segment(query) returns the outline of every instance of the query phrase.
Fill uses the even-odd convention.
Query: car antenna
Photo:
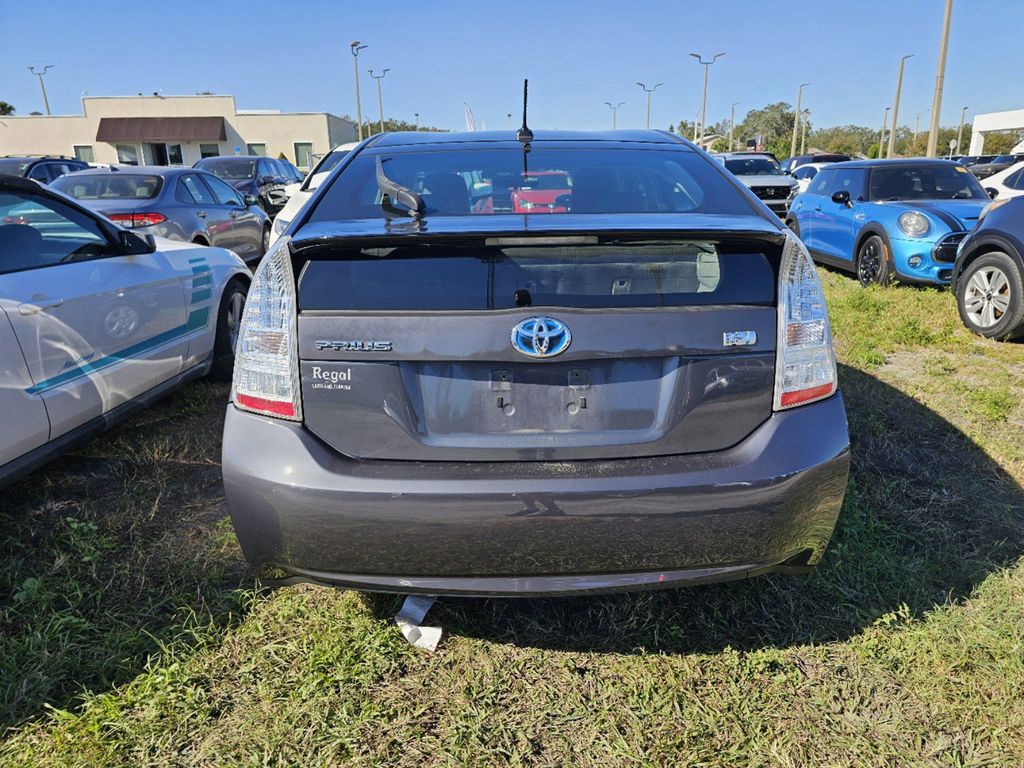
[[[528,85],[528,79],[524,79],[523,104],[523,120],[521,128],[517,132],[516,139],[524,144],[524,149],[529,152],[529,146],[532,141],[534,136],[527,124]]]

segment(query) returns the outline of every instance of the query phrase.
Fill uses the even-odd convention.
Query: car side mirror
[[[996,199],[999,193],[998,189],[990,187],[985,187],[985,191],[991,199]]]
[[[119,255],[141,255],[153,253],[157,250],[155,239],[152,234],[146,234],[142,235],[125,230],[118,230],[118,249]]]
[[[254,195],[250,193],[246,193],[243,198],[244,205],[247,207],[254,206],[258,204],[258,198]]]
[[[848,207],[852,206],[850,194],[847,190],[840,190],[833,193],[831,197],[832,201],[838,204],[843,205]]]

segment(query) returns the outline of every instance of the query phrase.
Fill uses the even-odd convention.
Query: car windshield
[[[5,174],[19,176],[23,175],[26,169],[31,163],[32,159],[16,158],[8,158],[4,159],[0,159],[0,173]]]
[[[200,161],[196,166],[226,180],[241,180],[253,178],[256,174],[256,159],[238,158],[217,158]]]
[[[738,176],[777,175],[783,174],[781,168],[774,160],[768,158],[758,157],[756,158],[731,158],[724,161],[725,167],[732,173]]]
[[[901,166],[874,168],[871,173],[869,196],[871,201],[946,199],[968,199],[987,200],[988,197],[975,177],[963,167],[955,164],[930,164],[918,166]]]
[[[70,196],[80,200],[137,199],[152,199],[157,196],[162,186],[162,178],[154,175],[111,173],[109,174],[77,174],[65,175],[53,182],[52,187]]]
[[[681,147],[668,149],[535,147],[527,154],[518,148],[372,152],[360,153],[333,182],[310,215],[310,222],[387,217],[408,213],[383,197],[376,178],[378,157],[388,178],[423,198],[427,216],[479,215],[509,213],[551,214],[668,213],[709,213],[750,215],[755,209],[705,157]],[[536,202],[523,199],[543,177],[545,187],[560,192]]]
[[[315,177],[318,181],[331,171],[349,154],[349,150],[336,150],[325,155],[313,170],[310,175],[311,182]],[[312,190],[316,188],[316,185],[311,183],[308,189]]]

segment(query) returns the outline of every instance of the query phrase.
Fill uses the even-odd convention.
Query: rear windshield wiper
[[[379,189],[384,195],[381,202],[382,207],[392,213],[405,213],[393,207],[393,202],[397,202],[407,207],[414,218],[421,218],[425,215],[426,204],[420,195],[390,179],[384,171],[382,159],[379,155],[376,159],[376,177]]]

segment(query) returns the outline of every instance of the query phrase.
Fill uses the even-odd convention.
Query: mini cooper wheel
[[[230,281],[223,292],[218,313],[213,362],[210,373],[211,378],[220,381],[230,381],[233,373],[235,352],[238,341],[242,317],[248,289],[242,281],[236,278]]]
[[[1021,273],[1017,264],[1008,254],[1001,252],[992,252],[983,255],[971,262],[957,281],[956,295],[959,312],[964,324],[975,333],[993,339],[1007,340],[1024,336],[1024,290]]]
[[[890,259],[887,245],[879,235],[872,235],[862,243],[857,255],[856,264],[857,277],[862,286],[874,284],[885,286],[889,284],[891,277]]]

